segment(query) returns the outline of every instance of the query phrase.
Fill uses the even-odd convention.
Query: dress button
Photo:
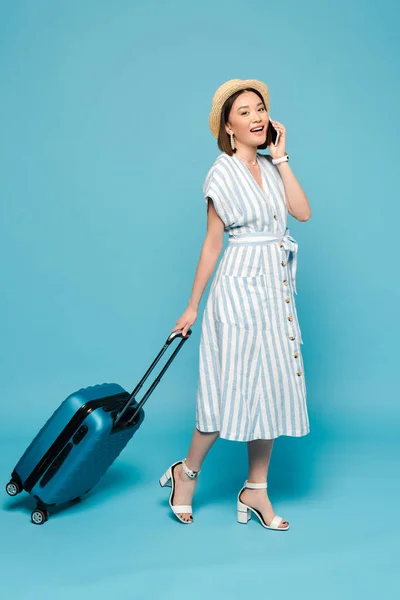
[[[289,339],[293,341],[294,339],[295,341],[295,336],[290,336]]]
[[[297,373],[298,376],[301,376],[302,375],[302,371],[300,370],[298,370]]]
[[[286,261],[282,261],[281,264],[282,266],[286,266],[287,262],[286,264]]]
[[[293,356],[295,357],[293,358],[298,358],[299,357],[299,353],[297,352],[295,352]]]
[[[290,302],[290,297],[286,297],[288,298],[285,298],[285,302],[288,303]]]
[[[274,215],[274,219],[277,220],[278,220],[278,219],[277,215]]]
[[[290,315],[287,317],[289,321],[293,321],[293,316]]]
[[[288,284],[288,280],[284,279],[286,280],[283,280],[283,284],[287,286]]]

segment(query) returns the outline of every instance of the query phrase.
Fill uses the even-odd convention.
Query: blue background
[[[396,459],[399,453],[398,328],[399,283],[396,223],[400,215],[397,160],[399,88],[399,10],[396,2],[322,2],[208,1],[202,3],[71,0],[0,3],[1,325],[1,377],[0,472],[4,485],[25,447],[60,402],[75,389],[110,380],[132,389],[163,345],[188,301],[206,229],[206,212],[202,194],[203,180],[219,151],[207,125],[214,90],[230,78],[265,80],[271,93],[271,117],[285,124],[291,166],[308,197],[313,214],[304,224],[288,216],[288,227],[299,244],[297,307],[304,339],[303,352],[311,433],[303,438],[280,437],[274,445],[268,481],[270,497],[276,511],[292,524],[286,536],[265,530],[253,519],[246,528],[236,524],[236,496],[247,475],[247,446],[219,439],[205,460],[194,498],[195,523],[187,529],[173,518],[158,479],[171,463],[185,457],[194,427],[200,324],[209,285],[204,294],[193,334],[146,405],[146,423],[84,502],[54,514],[42,528],[29,524],[33,500],[25,493],[13,499],[3,496],[0,520],[2,547],[0,593],[17,599],[150,598],[239,598],[271,592],[282,598],[395,598],[398,585],[398,505],[400,489]]]

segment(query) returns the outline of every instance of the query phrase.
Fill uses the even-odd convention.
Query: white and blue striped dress
[[[263,190],[245,165],[236,155],[230,156],[223,152],[217,158],[207,174],[203,188],[206,206],[210,197],[229,234],[229,242],[220,261],[212,283],[202,319],[199,355],[199,378],[196,402],[196,428],[203,432],[219,432],[220,438],[237,441],[275,438],[282,435],[302,436],[310,432],[306,401],[306,387],[301,346],[303,342],[295,305],[297,252],[298,246],[286,226],[288,212],[284,197],[284,186],[278,167],[272,164],[270,155],[256,154],[262,173]]]

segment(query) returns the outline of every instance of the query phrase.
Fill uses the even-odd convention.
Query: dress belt
[[[290,234],[289,228],[286,228],[285,233],[277,232],[274,233],[270,232],[246,232],[229,235],[229,244],[261,244],[274,242],[278,242],[282,243],[284,248],[292,253],[292,259],[288,258],[288,265],[294,291],[297,295],[296,281],[297,259],[298,243]]]

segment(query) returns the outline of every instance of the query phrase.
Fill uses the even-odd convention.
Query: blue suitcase
[[[180,331],[171,333],[163,347],[141,380],[131,394],[116,383],[106,383],[80,389],[66,398],[49,419],[33,440],[15,467],[6,489],[9,496],[15,496],[24,490],[36,499],[37,505],[30,518],[34,524],[42,524],[49,519],[49,508],[76,500],[86,493],[96,484],[118,456],[141,425],[144,418],[144,404],[185,342],[193,332],[189,329],[185,338]],[[178,337],[182,339],[140,402],[138,403],[135,398],[146,380],[172,341]]]

